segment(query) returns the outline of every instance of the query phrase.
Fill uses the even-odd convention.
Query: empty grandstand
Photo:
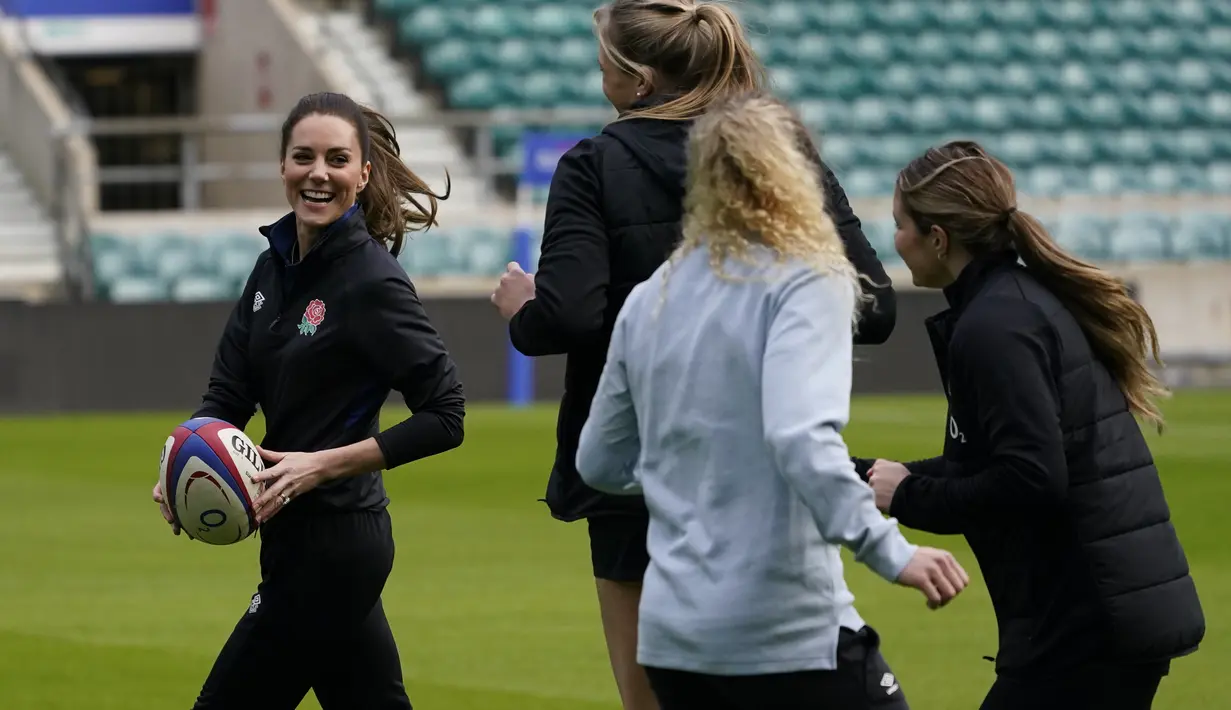
[[[356,0],[350,1],[216,0],[204,21],[194,61],[199,70],[193,112],[182,120],[119,123],[91,115],[57,119],[57,131],[39,136],[40,148],[11,124],[2,136],[18,173],[0,185],[0,204],[15,206],[0,236],[4,282],[79,280],[89,297],[122,302],[233,299],[262,241],[254,230],[283,211],[270,148],[281,113],[300,94],[323,88],[346,91],[393,117],[407,159],[437,187],[448,170],[455,194],[441,209],[441,227],[415,237],[400,259],[424,288],[481,289],[509,261],[515,226],[541,227],[541,203],[526,210],[526,190],[515,190],[524,130],[597,131],[613,116],[602,94],[591,24],[595,0]],[[1040,216],[1068,248],[1145,282],[1200,284],[1205,291],[1225,289],[1231,254],[1231,4],[1217,0],[882,0],[747,0],[736,2],[779,93],[790,99],[817,137],[885,262],[895,263],[889,202],[895,171],[927,145],[957,137],[976,138],[1007,161],[1018,177],[1023,206]],[[157,175],[137,164],[100,166],[95,149],[107,135],[148,135],[177,132],[182,145],[174,168]],[[117,211],[96,204],[109,185],[153,178],[175,187],[179,207],[169,212]],[[48,92],[17,35],[7,32],[8,91]],[[23,117],[20,130],[56,111],[73,113],[80,101],[61,86],[61,96],[39,94],[50,108]],[[1149,308],[1152,295],[1165,286],[1142,287]],[[64,193],[50,188],[54,178],[71,187]],[[891,273],[904,288],[907,280],[899,268]]]

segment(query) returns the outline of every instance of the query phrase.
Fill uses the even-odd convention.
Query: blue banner
[[[517,351],[510,341],[508,348],[507,373],[508,401],[513,407],[525,407],[531,405],[534,399],[534,364],[532,359]],[[518,263],[528,273],[534,257],[532,253],[533,239],[529,229],[519,228],[513,234],[511,254],[512,260]]]
[[[581,140],[590,136],[553,133],[539,133],[527,132],[522,135],[522,145],[524,160],[520,179],[522,183],[534,187],[548,187],[560,158]]]
[[[8,16],[25,17],[109,17],[129,15],[176,15],[195,14],[197,0],[0,0],[0,7]]]
[[[581,140],[589,136],[557,133],[524,132],[521,137],[523,163],[520,179],[522,185],[537,188],[548,187],[561,157]],[[507,376],[508,402],[515,407],[529,406],[534,400],[534,360],[520,353],[510,342],[508,346]],[[532,229],[527,225],[522,224],[515,230],[511,244],[511,260],[517,262],[527,273],[534,258]]]

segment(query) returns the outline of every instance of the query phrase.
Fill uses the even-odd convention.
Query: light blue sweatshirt
[[[648,539],[651,563],[645,577],[640,608],[638,659],[642,665],[720,675],[753,675],[834,668],[839,627],[858,630],[864,625],[845,583],[839,545],[887,580],[895,580],[915,551],[893,521],[879,514],[870,487],[857,476],[840,432],[848,421],[852,378],[854,285],[836,276],[822,276],[801,263],[774,264],[765,250],[753,252],[757,265],[729,260],[724,272],[741,280],[723,280],[711,269],[705,249],[696,249],[633,289],[617,319],[608,358],[580,443],[576,463],[582,477],[591,487],[613,494],[644,494],[651,515]]]

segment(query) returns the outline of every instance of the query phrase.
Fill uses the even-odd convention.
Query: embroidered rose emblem
[[[303,318],[299,326],[300,334],[311,335],[315,334],[317,328],[322,322],[324,318],[326,310],[325,304],[320,299],[314,299],[308,305],[304,313]]]
[[[305,312],[306,319],[312,326],[319,326],[323,319],[326,311],[325,304],[319,300],[312,300],[309,304]]]

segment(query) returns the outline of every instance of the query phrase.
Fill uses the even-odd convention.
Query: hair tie
[[[1001,217],[1002,223],[1007,226],[1010,222],[1013,214],[1017,212],[1017,206],[1012,206],[1005,210]]]

